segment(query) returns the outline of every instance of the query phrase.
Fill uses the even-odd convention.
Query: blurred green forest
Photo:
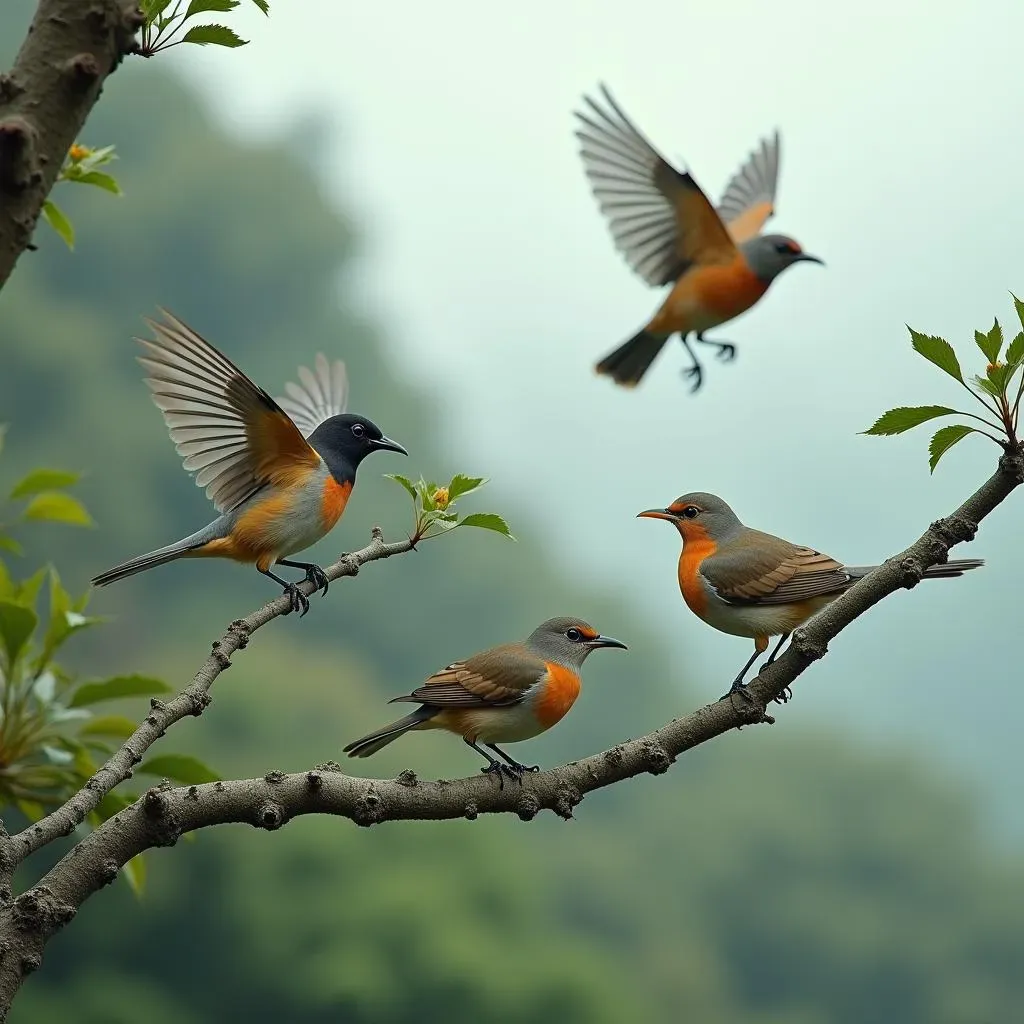
[[[43,970],[29,980],[12,1013],[14,1024],[69,1019],[84,1024],[158,1024],[487,1021],[573,1024],[684,1019],[709,1024],[971,1024],[1017,1020],[1024,995],[1024,859],[994,851],[966,792],[952,789],[931,766],[893,753],[860,750],[841,736],[790,727],[783,711],[775,728],[745,729],[686,756],[667,776],[643,778],[588,797],[574,821],[497,819],[359,829],[346,821],[303,818],[273,836],[235,825],[151,854],[149,888],[140,903],[120,883],[94,897],[50,947]],[[87,471],[80,492],[99,523],[96,531],[51,530],[25,561],[51,558],[73,590],[113,562],[189,532],[213,516],[201,492],[187,481],[141,381],[131,337],[157,304],[166,305],[218,345],[273,393],[319,350],[347,360],[352,405],[410,448],[409,461],[381,455],[367,463],[345,521],[315,552],[321,560],[364,543],[374,522],[396,537],[407,526],[408,500],[383,472],[488,473],[433,441],[440,403],[458,402],[458,392],[430,395],[410,380],[371,321],[360,315],[349,273],[360,257],[358,196],[346,212],[329,206],[299,143],[241,143],[211,119],[199,97],[156,65],[135,62],[113,77],[81,141],[118,146],[123,199],[64,185],[56,197],[74,220],[80,240],[73,254],[44,226],[0,298],[0,421],[11,422],[2,470],[11,476],[39,464]],[[629,654],[592,658],[581,703],[556,731],[519,749],[544,765],[579,756],[654,727],[720,691],[675,681],[666,649],[644,628],[642,610],[558,576],[543,539],[530,531],[537,497],[495,481],[473,507],[506,513],[520,543],[466,531],[367,569],[314,601],[308,617],[274,622],[218,683],[209,712],[174,729],[174,749],[195,751],[230,776],[299,769],[339,756],[342,745],[388,717],[383,701],[454,657],[523,634],[549,614],[579,614],[630,644]],[[115,619],[69,652],[91,673],[143,671],[183,685],[228,621],[274,593],[254,571],[225,564],[184,563],[143,575],[98,594],[92,608]],[[445,736],[410,737],[357,768],[371,774],[465,775],[478,769],[475,757]],[[0,7],[0,59],[7,62],[28,21],[29,2]]]

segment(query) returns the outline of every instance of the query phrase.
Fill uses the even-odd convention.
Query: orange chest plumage
[[[717,544],[703,533],[686,540],[678,563],[678,579],[681,592],[685,602],[692,611],[702,617],[707,607],[707,593],[699,575],[701,565],[705,559],[715,553]]]
[[[548,729],[560,721],[573,705],[580,692],[581,686],[580,677],[576,672],[555,663],[547,663],[548,674],[546,682],[534,705],[534,714],[544,729]]]
[[[750,268],[743,256],[739,253],[730,264],[696,267],[683,280],[690,279],[689,284],[701,306],[724,318],[731,318],[747,310],[765,294],[768,287]]]
[[[352,482],[339,483],[334,477],[329,475],[325,483],[321,500],[320,512],[325,528],[329,530],[336,524],[343,514],[352,491]]]

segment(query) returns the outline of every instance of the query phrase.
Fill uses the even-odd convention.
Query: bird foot
[[[690,389],[691,394],[696,392],[701,388],[703,380],[703,374],[702,369],[699,364],[695,364],[687,368],[683,371],[683,376],[688,380],[692,380],[693,383]]]
[[[736,356],[736,346],[730,343],[714,342],[717,347],[716,357],[724,362],[728,362],[734,360]]]
[[[504,781],[506,777],[512,780],[522,783],[522,775],[524,771],[533,770],[521,765],[514,766],[496,761],[481,769],[482,774],[497,775],[499,782],[499,789],[504,790]]]
[[[323,569],[316,564],[310,564],[306,570],[305,581],[314,584],[314,592],[318,591],[322,591],[324,596],[328,593],[329,581]]]
[[[294,584],[287,584],[284,588],[284,594],[289,597],[290,605],[289,610],[283,614],[289,614],[292,612],[299,612],[299,617],[304,616],[309,609],[309,601],[305,594]]]
[[[773,698],[773,701],[782,704],[786,704],[794,696],[791,688],[788,684],[780,694]]]

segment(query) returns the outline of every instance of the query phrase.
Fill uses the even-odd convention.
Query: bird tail
[[[422,706],[400,719],[347,745],[342,750],[351,757],[369,757],[402,735],[435,716],[438,712],[437,708]]]
[[[985,564],[983,559],[963,559],[947,561],[947,563],[933,566],[925,570],[923,574],[923,579],[951,578],[961,576],[965,572],[980,567]],[[847,567],[846,572],[855,580],[859,579],[874,570],[878,566],[861,566],[859,567]]]
[[[597,373],[610,376],[619,384],[626,387],[635,387],[639,382],[668,339],[668,335],[656,335],[644,329],[603,358],[595,367]]]
[[[210,538],[201,534],[196,534],[171,544],[154,550],[126,561],[94,577],[91,582],[95,586],[104,586],[149,569],[184,556],[207,542]]]

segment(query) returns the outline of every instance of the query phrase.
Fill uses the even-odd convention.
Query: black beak
[[[627,650],[627,646],[623,643],[611,637],[602,635],[599,635],[587,641],[586,645],[592,649],[601,648],[617,648]]]
[[[813,255],[806,253],[800,253],[794,257],[794,262],[802,261],[806,262],[810,262],[824,266],[825,264],[823,260]]]
[[[373,439],[370,444],[374,450],[391,450],[402,454],[408,456],[408,451],[399,443],[385,436],[383,436],[378,439]]]

